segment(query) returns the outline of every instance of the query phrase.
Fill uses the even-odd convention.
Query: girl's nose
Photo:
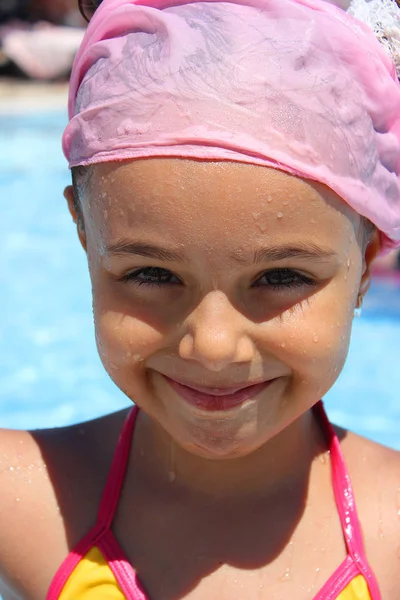
[[[179,353],[182,358],[189,360],[196,360],[206,368],[213,371],[221,371],[231,363],[250,363],[254,358],[256,351],[254,344],[248,333],[248,320],[238,311],[232,305],[224,294],[220,292],[210,292],[202,301],[186,320],[186,331],[179,344]]]

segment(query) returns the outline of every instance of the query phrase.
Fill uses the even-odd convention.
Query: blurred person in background
[[[66,79],[69,75],[74,57],[82,38],[85,24],[73,0],[2,0],[0,8],[0,75],[24,76],[33,79],[51,81]]]
[[[46,21],[53,24],[75,26],[81,27],[85,24],[82,18],[74,0],[2,0],[0,6],[0,23],[7,23],[11,21],[20,20],[25,22],[34,23],[40,21]]]
[[[78,9],[77,9],[75,0],[31,0],[28,4],[30,15],[36,20],[44,20],[59,25],[78,26],[82,27],[85,24]]]

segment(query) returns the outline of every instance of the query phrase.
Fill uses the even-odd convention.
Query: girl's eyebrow
[[[237,252],[233,254],[233,259],[238,262],[247,264],[251,262],[255,264],[262,262],[271,262],[294,258],[320,260],[328,259],[337,256],[335,252],[327,248],[320,247],[312,243],[307,244],[285,245],[259,249],[254,252],[252,259],[249,259],[243,252]],[[129,240],[121,239],[106,248],[106,254],[116,256],[137,255],[169,262],[189,262],[183,252],[168,249],[152,244],[141,242],[133,242]]]
[[[137,255],[169,262],[189,262],[182,252],[171,250],[152,244],[141,242],[133,242],[129,240],[121,239],[116,242],[116,243],[106,247],[106,254],[116,256]]]
[[[295,258],[317,260],[322,260],[331,258],[338,255],[334,251],[328,248],[321,247],[312,243],[300,243],[296,245],[283,245],[260,249],[253,253],[252,261],[253,265],[262,262],[271,262],[283,260],[290,258]],[[242,253],[237,252],[234,256],[235,260],[242,263],[248,263],[248,258]]]

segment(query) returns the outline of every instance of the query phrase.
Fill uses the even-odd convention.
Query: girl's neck
[[[203,501],[234,500],[271,496],[283,489],[301,484],[307,479],[314,459],[326,450],[326,444],[319,425],[311,411],[307,411],[289,426],[258,449],[241,458],[218,460],[213,460],[200,457],[183,449],[156,423],[141,411],[138,416],[133,447],[134,463],[141,477],[152,485],[173,486],[188,495]]]

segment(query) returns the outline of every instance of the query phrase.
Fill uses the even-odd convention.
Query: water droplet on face
[[[283,344],[282,342],[280,346],[282,347],[280,348],[285,348],[286,346],[287,345],[283,342]]]
[[[272,197],[269,193],[267,196],[267,202],[270,203],[272,202]]]
[[[14,471],[14,467],[10,466],[9,469],[10,471]]]
[[[280,581],[285,582],[289,581],[291,580],[291,576],[290,569],[288,568],[286,568],[283,574],[280,579]]]
[[[319,339],[318,335],[314,334],[313,339],[313,340],[316,344],[319,340]]]
[[[252,213],[253,218],[256,226],[262,232],[260,233],[265,233],[267,229],[267,221],[266,216],[261,214],[262,213]]]
[[[277,214],[277,218],[280,219],[282,219],[284,215],[283,214],[282,212],[278,212]]]
[[[15,498],[16,503],[17,502],[20,502],[20,498],[16,497],[18,498]]]

